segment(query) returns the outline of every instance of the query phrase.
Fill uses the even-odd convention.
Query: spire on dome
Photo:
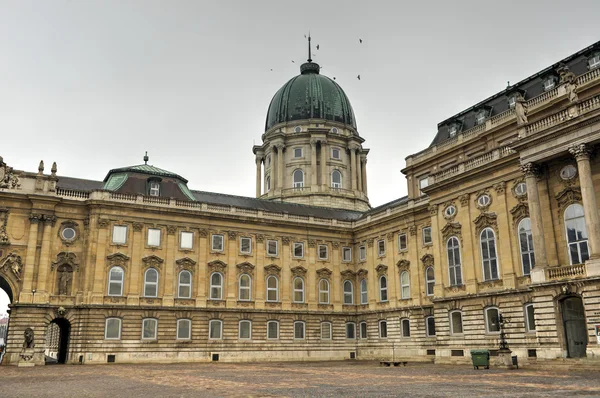
[[[319,74],[320,68],[320,66],[316,63],[312,62],[311,53],[311,38],[310,33],[309,31],[308,40],[308,57],[307,62],[302,64],[300,67],[301,74],[305,74],[314,73]]]

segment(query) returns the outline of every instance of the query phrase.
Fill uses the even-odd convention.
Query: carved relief
[[[451,236],[457,236],[462,243],[461,227],[461,224],[457,222],[450,222],[443,227],[441,231],[442,235],[444,241],[448,240]]]
[[[134,232],[141,232],[143,228],[143,224],[138,222],[134,222],[133,224],[133,228]]]
[[[448,293],[457,293],[466,291],[466,285],[462,284],[464,285],[458,285],[447,287],[444,288],[445,292]]]
[[[281,271],[281,268],[278,266],[274,264],[271,264],[264,267],[265,273],[267,276],[272,275],[279,276]]]
[[[75,253],[69,252],[60,252],[57,256],[56,261],[52,261],[51,268],[52,272],[56,268],[60,267],[60,266],[65,264],[69,265],[74,269],[78,271],[79,269],[79,262]]]
[[[430,213],[431,216],[435,216],[437,214],[438,210],[438,205],[434,204],[431,204],[428,209]]]
[[[370,238],[366,240],[368,247],[373,247],[374,239],[372,238]]]
[[[501,288],[503,287],[503,281],[499,279],[498,280],[479,282],[477,287],[481,290],[491,290]]]
[[[0,210],[0,245],[10,245],[10,242],[7,231],[8,213],[9,213],[8,209],[3,208],[1,209]]]
[[[306,275],[307,271],[307,269],[301,266],[296,266],[291,269],[292,275],[294,277],[298,277],[298,276],[302,277]]]
[[[291,238],[287,236],[283,236],[285,237],[282,237],[282,243],[284,246],[288,246],[290,242]]]
[[[161,269],[162,263],[165,261],[159,257],[155,255],[151,255],[143,258],[142,259],[142,263],[144,264],[144,268],[151,267]]]
[[[519,202],[517,205],[510,210],[513,220],[513,226],[517,226],[520,221],[525,218],[529,217],[529,208],[527,203],[525,202]]]
[[[177,226],[169,225],[167,225],[166,230],[168,235],[174,235],[177,231]]]
[[[197,262],[192,259],[188,257],[186,257],[176,260],[177,267],[177,271],[186,270],[193,272],[195,268],[196,263]]]
[[[226,268],[227,268],[227,264],[219,260],[215,260],[208,263],[208,266],[212,273],[213,272],[221,272],[221,273],[225,272]]]
[[[469,202],[470,196],[469,194],[464,194],[460,196],[459,199],[462,208],[463,207],[467,207]]]
[[[110,222],[108,219],[100,218],[99,217],[97,224],[99,228],[105,228],[109,226]]]
[[[255,267],[254,265],[248,262],[242,262],[244,263],[237,264],[236,267],[238,269],[238,273],[242,273],[253,274]]]
[[[570,204],[577,203],[581,203],[582,199],[581,192],[579,188],[575,187],[567,187],[556,195],[555,197],[558,203],[561,214]]]
[[[415,225],[411,225],[409,228],[409,232],[411,236],[416,236],[417,231],[417,227]]]
[[[383,264],[379,264],[375,269],[377,273],[378,277],[386,274],[389,267]]]
[[[208,231],[205,229],[199,229],[198,232],[199,237],[204,238],[206,238],[208,235]]]
[[[3,159],[0,155],[0,188],[16,189],[20,189],[20,180],[15,173],[12,167],[7,166],[7,164],[3,162]]]
[[[332,244],[332,248],[338,250],[340,246],[340,242],[336,241],[332,241],[331,244]]]
[[[362,268],[358,270],[356,274],[359,279],[362,279],[366,277],[368,273],[368,270]]]
[[[15,276],[19,281],[21,280],[20,276],[23,268],[22,257],[16,253],[10,252],[0,263],[0,270],[4,270],[6,273],[10,269]]]
[[[332,273],[332,271],[326,268],[322,268],[316,271],[319,278],[322,278],[329,279]]]
[[[256,241],[261,243],[264,242],[264,235],[262,234],[257,234],[256,237]]]
[[[398,261],[397,264],[396,264],[399,270],[400,271],[404,271],[409,269],[410,265],[410,261],[405,259]]]
[[[236,231],[228,231],[228,235],[229,239],[233,240],[234,238],[235,240],[238,234],[238,232]]]
[[[127,263],[130,258],[124,254],[119,252],[115,253],[114,253],[107,256],[107,266],[111,267],[114,266],[118,266],[122,268],[127,269]]]
[[[425,254],[425,255],[421,257],[421,261],[424,267],[426,268],[432,266],[434,266],[434,259],[433,255],[429,254]]]
[[[356,273],[351,270],[345,270],[341,272],[343,279],[353,279],[355,276],[356,278]]]
[[[505,188],[506,184],[504,182],[495,183],[493,187],[494,189],[498,195],[501,195],[505,193]]]
[[[481,213],[474,221],[476,229],[476,233],[479,234],[485,227],[490,227],[495,230],[497,235],[498,231],[497,220],[497,215],[494,213]]]
[[[309,238],[308,243],[309,248],[315,248],[316,246],[316,241],[312,239],[310,239]]]

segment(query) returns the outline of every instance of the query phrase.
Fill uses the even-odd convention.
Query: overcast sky
[[[59,175],[102,180],[109,169],[142,163],[144,151],[149,151],[150,163],[187,177],[190,188],[253,197],[255,188],[253,144],[261,143],[267,109],[273,94],[288,80],[299,73],[299,66],[306,58],[305,34],[309,31],[320,48],[312,59],[323,67],[322,73],[335,78],[350,98],[365,147],[371,148],[367,170],[371,203],[374,207],[406,194],[406,180],[401,174],[405,157],[428,146],[435,134],[437,123],[522,79],[600,39],[598,24],[600,0],[579,0],[576,6],[561,1],[505,0],[492,3],[477,1],[265,1],[37,0],[0,0],[0,156],[15,169],[36,171],[39,160],[44,159],[48,171],[53,160],[58,163]]]

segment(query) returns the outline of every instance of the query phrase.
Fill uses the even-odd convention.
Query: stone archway
[[[560,301],[564,334],[568,358],[578,358],[586,356],[586,349],[588,341],[587,330],[585,318],[585,312],[582,299],[578,296],[568,296]]]
[[[3,358],[5,354],[8,343],[8,330],[9,324],[2,320],[0,323],[0,365],[3,361]],[[0,289],[5,293],[9,300],[9,304],[13,302],[14,298],[13,291],[9,282],[0,275]]]
[[[68,353],[71,327],[70,322],[64,318],[56,318],[47,327],[45,339],[45,364],[65,364],[68,360]]]

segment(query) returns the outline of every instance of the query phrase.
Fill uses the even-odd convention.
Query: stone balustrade
[[[546,280],[558,280],[575,278],[580,277],[586,277],[586,268],[585,264],[575,264],[577,265],[572,265],[557,267],[548,268],[545,270],[546,276]]]

